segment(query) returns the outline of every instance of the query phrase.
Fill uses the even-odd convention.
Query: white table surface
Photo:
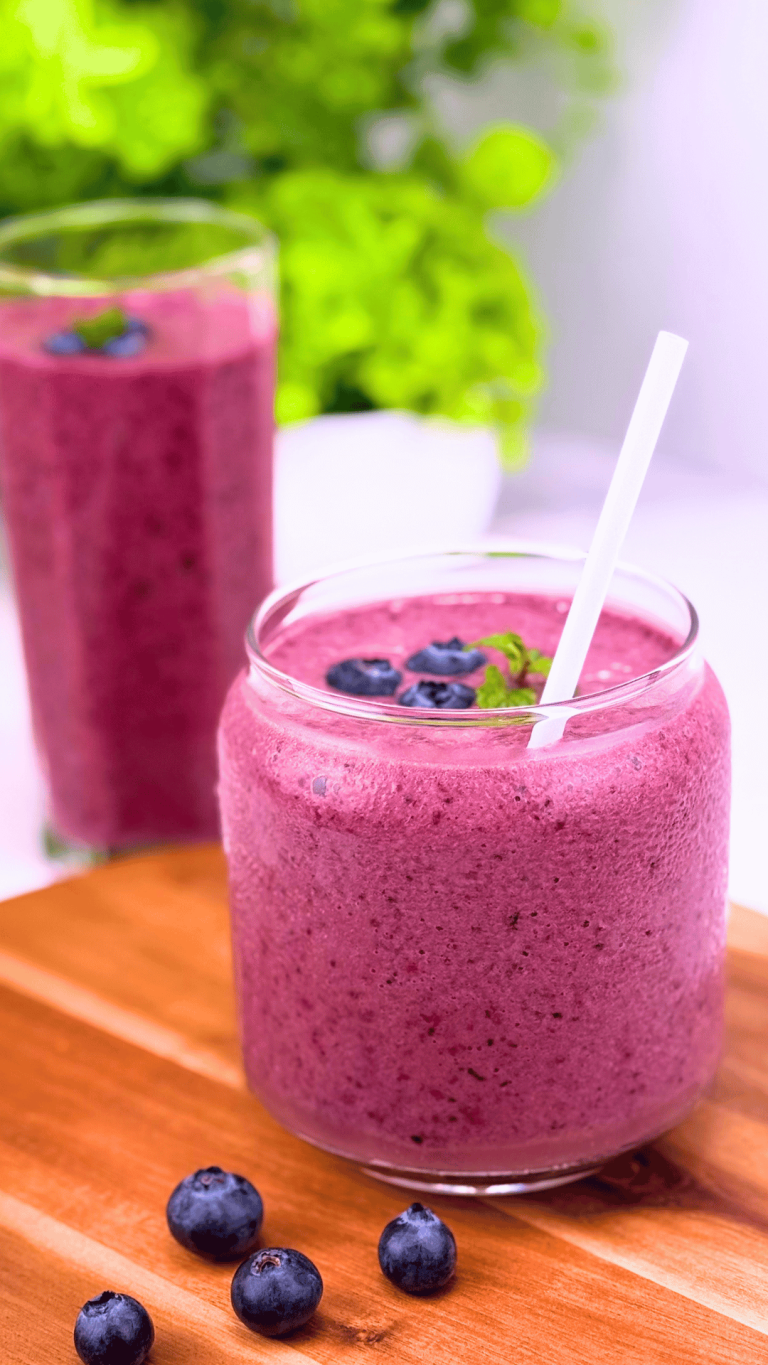
[[[692,599],[700,614],[705,652],[723,684],[731,709],[734,737],[734,784],[731,891],[733,898],[768,914],[768,864],[763,843],[768,812],[768,725],[765,702],[768,673],[768,485],[747,484],[720,474],[699,472],[656,458],[627,540],[624,557],[672,580]],[[0,577],[0,898],[44,885],[68,870],[45,860],[39,844],[44,811],[44,790],[32,742],[18,627],[6,574]],[[489,533],[491,541],[514,537],[582,547],[588,545],[616,453],[570,438],[541,438],[529,469],[506,481]],[[286,528],[278,553],[283,579],[293,577],[292,563],[304,565],[305,547],[291,544]],[[345,547],[335,536],[326,559],[343,559]],[[289,528],[293,519],[278,508],[278,525]],[[339,496],[329,478],[328,497]],[[451,543],[451,527],[445,526],[445,541]],[[294,496],[284,480],[284,496]],[[354,525],[354,507],[349,508],[350,525]]]

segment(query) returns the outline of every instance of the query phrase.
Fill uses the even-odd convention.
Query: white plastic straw
[[[664,421],[688,346],[688,342],[673,334],[661,331],[658,335],[591,544],[541,698],[541,704],[564,702],[573,697],[607,594],[616,563]],[[534,725],[528,747],[536,748],[556,742],[562,735],[568,718],[567,712],[561,717],[540,721]]]

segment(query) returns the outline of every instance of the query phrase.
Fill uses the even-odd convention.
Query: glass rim
[[[139,286],[156,290],[188,285],[209,276],[229,273],[247,266],[250,270],[270,268],[277,256],[277,240],[273,233],[255,218],[223,207],[209,200],[187,197],[147,197],[92,200],[30,214],[12,216],[0,221],[0,288],[5,284],[13,286],[15,292],[24,288],[28,294],[44,296],[111,293]],[[9,244],[32,240],[48,231],[71,228],[85,229],[143,222],[159,223],[209,223],[240,230],[246,240],[234,250],[215,255],[195,265],[169,271],[141,274],[91,276],[63,271],[59,273],[34,266],[18,265],[3,259],[3,251]]]
[[[410,551],[385,557],[359,558],[306,579],[276,588],[261,602],[246,630],[245,645],[250,666],[284,692],[317,708],[355,718],[410,725],[487,726],[532,724],[540,720],[563,720],[623,704],[683,667],[695,652],[699,633],[699,616],[689,598],[667,579],[621,560],[615,572],[642,581],[673,597],[688,613],[689,627],[686,637],[669,658],[649,671],[606,688],[559,702],[513,707],[434,711],[430,709],[408,708],[382,698],[360,698],[340,692],[331,692],[301,681],[271,664],[260,647],[259,637],[269,617],[290,599],[295,599],[314,586],[358,571],[415,561],[470,557],[474,559],[526,558],[575,563],[584,562],[587,553],[563,547],[520,541],[504,546],[472,546],[447,550]]]

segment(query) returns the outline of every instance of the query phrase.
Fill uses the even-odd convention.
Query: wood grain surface
[[[768,1362],[768,919],[735,907],[731,922],[728,1045],[714,1091],[687,1122],[654,1146],[616,1162],[595,1179],[525,1199],[429,1200],[455,1230],[460,1266],[454,1286],[429,1299],[412,1300],[391,1287],[378,1270],[376,1247],[382,1226],[409,1202],[409,1194],[378,1185],[351,1166],[305,1145],[279,1128],[245,1089],[238,1059],[231,990],[224,865],[218,848],[194,848],[127,860],[0,905],[0,1304],[0,1360],[9,1365],[75,1365],[72,1330],[81,1302],[108,1287],[140,1297],[156,1321],[153,1365],[222,1365],[247,1361],[463,1365],[756,1365]],[[214,1162],[252,1177],[265,1199],[265,1241],[299,1247],[317,1263],[325,1282],[325,1295],[312,1323],[283,1342],[255,1337],[236,1321],[228,1304],[232,1267],[212,1267],[183,1252],[167,1233],[163,1211],[170,1189],[188,1171]]]

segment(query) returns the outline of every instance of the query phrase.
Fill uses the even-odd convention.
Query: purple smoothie
[[[99,312],[114,300],[29,299],[0,302],[0,476],[20,611],[36,738],[47,770],[53,824],[58,834],[100,848],[165,839],[215,837],[218,827],[215,797],[215,728],[226,689],[240,665],[243,633],[254,604],[271,586],[272,395],[275,324],[272,308],[223,289],[210,298],[182,288],[166,294],[134,291],[118,299],[123,310],[147,323],[151,336],[142,354],[126,360],[93,354],[59,357],[47,354],[42,343],[76,316]]]
[[[723,696],[712,672],[692,658],[569,722],[562,742],[529,752],[530,726],[425,721],[397,724],[372,715],[388,703],[370,703],[364,716],[317,705],[328,665],[346,657],[389,657],[411,683],[403,661],[428,642],[515,629],[528,645],[552,654],[569,604],[555,597],[496,592],[423,597],[305,617],[275,631],[263,647],[271,666],[319,690],[309,702],[254,667],[230,688],[220,731],[220,792],[230,876],[236,971],[245,1062],[250,1085],[279,1120],[315,1143],[370,1164],[409,1172],[510,1175],[585,1167],[658,1134],[687,1113],[713,1075],[720,1044],[729,785],[729,724]],[[658,625],[617,611],[605,611],[580,682],[582,693],[600,693],[660,668],[677,653],[680,641]]]

